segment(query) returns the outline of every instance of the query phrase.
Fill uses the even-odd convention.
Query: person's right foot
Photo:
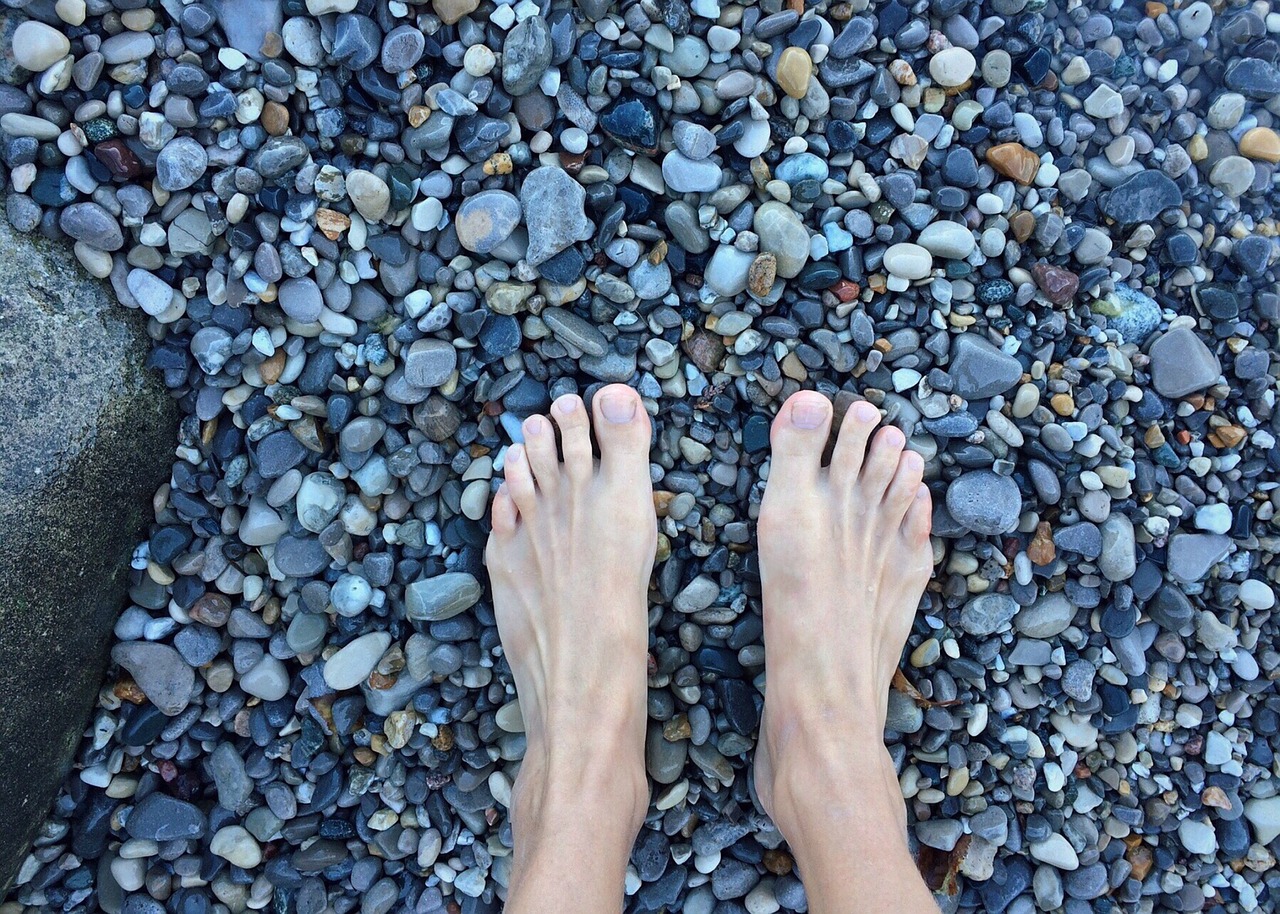
[[[758,526],[767,664],[767,695],[755,760],[755,784],[759,800],[785,835],[791,838],[809,812],[808,803],[832,796],[822,785],[848,765],[873,765],[876,778],[896,796],[899,790],[882,743],[888,691],[933,564],[929,539],[931,504],[920,455],[904,450],[905,437],[898,428],[885,427],[872,437],[880,414],[870,403],[855,402],[844,417],[828,468],[820,464],[832,423],[832,403],[815,391],[801,391],[785,402],[772,425],[772,459]]]

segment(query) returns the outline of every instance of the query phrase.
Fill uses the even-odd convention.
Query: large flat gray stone
[[[121,606],[130,553],[150,516],[149,503],[156,486],[166,478],[175,436],[176,408],[161,384],[142,366],[149,347],[141,316],[120,306],[107,287],[80,269],[68,248],[18,235],[0,218],[0,446],[0,721],[0,897],[5,893],[70,764],[104,673],[112,626]]]

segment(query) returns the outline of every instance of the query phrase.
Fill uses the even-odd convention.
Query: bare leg
[[[828,469],[820,465],[832,418],[832,406],[822,394],[800,391],[784,404],[773,425],[771,467],[759,523],[768,685],[754,774],[759,798],[793,848],[814,914],[936,913],[937,907],[916,869],[907,846],[905,808],[883,737],[888,691],[932,565],[928,533],[932,508],[919,455],[903,451],[904,435],[896,428],[883,428],[868,445],[880,414],[871,404],[856,403],[845,417]]]
[[[524,423],[525,444],[507,450],[504,483],[493,501],[493,530],[486,551],[500,633],[511,666],[529,743],[513,792],[514,861],[506,909],[509,914],[550,910],[621,911],[626,863],[649,802],[644,759],[647,669],[647,586],[656,550],[656,523],[648,465],[650,424],[637,393],[622,385],[610,385],[595,395],[592,410],[601,459],[593,460],[587,412],[578,396],[560,397],[550,411],[561,433],[564,462],[558,460],[553,426],[546,417],[533,416]]]

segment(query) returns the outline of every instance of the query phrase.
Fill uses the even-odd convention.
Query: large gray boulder
[[[108,287],[81,270],[68,248],[18,235],[0,218],[0,832],[0,897],[4,896],[65,775],[85,726],[105,669],[112,628],[121,606],[131,550],[147,523],[153,491],[166,477],[175,438],[176,412],[174,402],[143,363],[149,347],[141,317],[118,304]]]

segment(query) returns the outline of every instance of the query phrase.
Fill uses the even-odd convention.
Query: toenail
[[[908,470],[915,472],[923,470],[923,460],[920,454],[913,451],[908,451],[904,453],[904,464]]]
[[[601,393],[601,412],[608,421],[615,424],[621,424],[629,422],[636,415],[636,405],[635,398],[626,393],[619,391]]]
[[[552,405],[553,410],[561,414],[568,414],[573,412],[575,407],[574,398],[570,395],[566,395],[557,399]]]
[[[884,444],[891,447],[901,447],[905,442],[905,437],[901,430],[894,426],[889,426],[884,433]]]
[[[535,437],[543,433],[545,429],[541,416],[531,416],[525,420],[524,429],[525,435],[529,437]]]
[[[824,405],[809,398],[805,398],[793,405],[791,413],[793,423],[796,427],[804,429],[814,429],[820,426],[826,418],[826,409]]]
[[[859,401],[852,405],[853,416],[855,420],[863,423],[872,421],[878,414],[878,410],[871,404],[865,401]]]
[[[504,456],[504,465],[508,465],[520,462],[524,457],[524,447],[520,444],[513,444],[506,452]]]

